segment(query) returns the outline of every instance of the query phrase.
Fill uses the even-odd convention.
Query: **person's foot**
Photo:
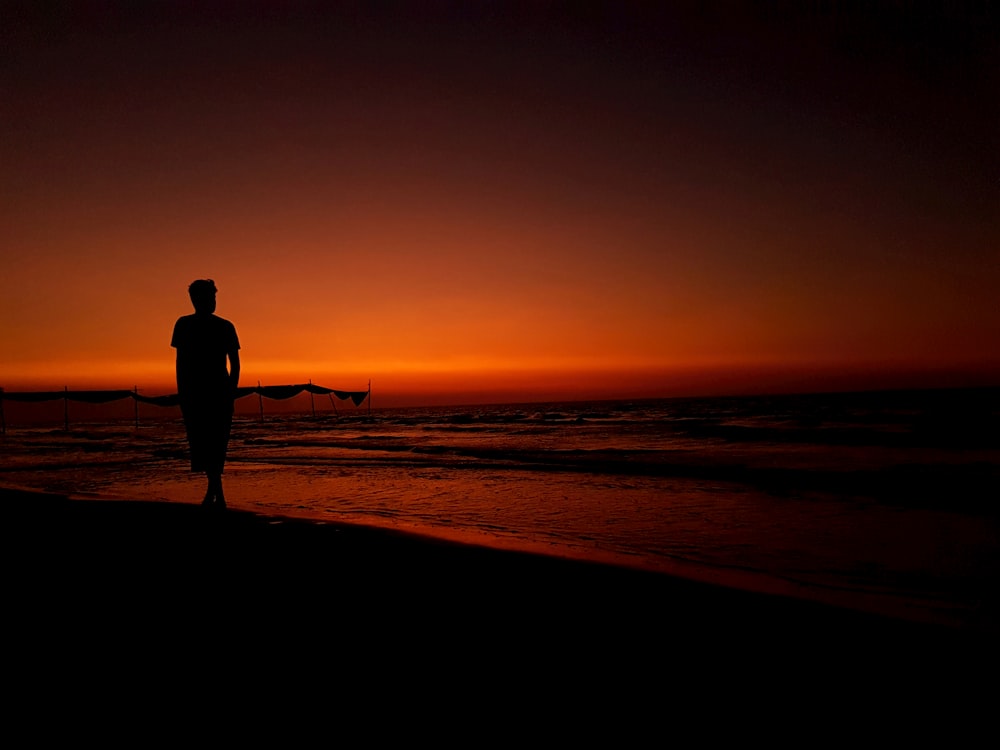
[[[210,506],[215,509],[225,509],[226,506],[222,486],[221,476],[217,475],[208,475],[208,485],[205,498],[203,505]]]

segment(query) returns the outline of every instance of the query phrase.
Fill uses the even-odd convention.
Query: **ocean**
[[[1000,575],[1000,389],[978,389],[519,404],[389,409],[346,408],[316,412],[236,416],[225,477],[228,506],[264,514],[387,527],[476,544],[624,565],[907,618],[973,628],[995,629]],[[145,407],[141,419],[78,417],[69,423],[21,424],[9,419],[0,444],[0,484],[77,495],[199,503],[205,477],[189,473],[183,427],[175,411]]]

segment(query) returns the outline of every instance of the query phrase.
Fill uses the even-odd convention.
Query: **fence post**
[[[4,411],[3,405],[4,397],[4,391],[3,387],[0,387],[0,434],[6,435],[6,427]]]
[[[68,386],[64,386],[64,428],[67,433],[69,430],[68,405]]]

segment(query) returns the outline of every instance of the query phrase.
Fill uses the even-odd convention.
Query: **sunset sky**
[[[147,394],[173,392],[173,320],[191,311],[185,288],[195,278],[212,277],[219,288],[218,314],[235,322],[242,344],[243,384],[315,383],[354,391],[372,385],[379,405],[966,384],[1000,384],[1000,28],[996,7],[946,3],[947,12],[892,4],[782,3],[628,3],[63,3],[3,4],[0,8],[0,384],[9,390],[141,387]]]

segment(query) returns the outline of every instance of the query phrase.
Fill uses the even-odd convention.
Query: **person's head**
[[[209,279],[199,279],[190,284],[188,290],[190,298],[196,312],[201,313],[214,313],[216,306],[216,296],[217,290],[213,280]]]

